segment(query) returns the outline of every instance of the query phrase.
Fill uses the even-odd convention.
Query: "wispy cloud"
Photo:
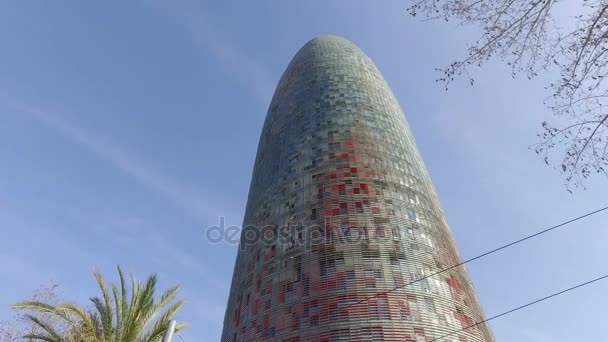
[[[171,9],[178,17],[195,42],[204,48],[209,50],[212,54],[222,66],[226,73],[230,73],[234,77],[236,81],[243,82],[245,86],[252,90],[255,96],[267,107],[273,94],[276,82],[265,67],[264,67],[249,54],[236,46],[229,37],[222,33],[220,31],[202,11],[192,4],[181,2],[179,4],[173,3],[175,5]]]
[[[215,292],[219,291],[228,292],[228,285],[216,277],[208,277],[215,272],[213,265],[209,263],[205,254],[195,250],[200,245],[178,244],[174,236],[167,234],[170,229],[163,229],[152,222],[148,222],[144,219],[138,218],[118,219],[110,217],[93,226],[93,229],[100,239],[107,238],[114,244],[125,248],[129,248],[136,245],[146,245],[151,250],[159,251],[159,254],[145,254],[145,258],[157,264],[160,269],[171,269],[182,274],[188,274],[197,279],[198,284],[203,284]],[[202,232],[199,236],[190,236],[192,238],[200,237],[201,242],[203,238]]]
[[[213,201],[208,197],[191,191],[181,184],[153,169],[142,159],[131,152],[125,147],[112,140],[85,129],[72,120],[68,120],[63,116],[57,115],[49,111],[14,104],[13,107],[36,118],[69,139],[87,149],[99,158],[112,164],[141,184],[169,199],[196,219],[203,220],[218,216],[221,211],[211,205]]]
[[[0,257],[3,261],[0,270],[3,276],[14,281],[12,285],[18,284],[27,285],[23,290],[30,291],[29,286],[34,286],[55,278],[63,271],[70,269],[79,269],[86,265],[92,265],[97,261],[96,256],[90,250],[84,249],[75,241],[73,236],[58,234],[59,227],[54,223],[41,219],[35,215],[26,216],[23,212],[14,209],[6,198],[0,197],[0,228],[3,232],[3,238],[12,243],[5,243],[0,251]],[[14,298],[15,293],[11,293],[9,285],[9,291],[0,295],[0,303],[8,299],[15,302],[18,298]],[[57,252],[49,253],[50,248]],[[0,307],[0,316],[2,311]]]

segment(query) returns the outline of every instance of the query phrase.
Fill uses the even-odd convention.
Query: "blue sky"
[[[563,187],[563,177],[529,150],[540,122],[550,116],[541,100],[548,95],[543,87],[552,75],[532,81],[511,78],[508,68],[496,62],[477,72],[474,88],[458,81],[447,93],[433,80],[439,75],[433,71],[464,52],[465,43],[475,37],[475,30],[415,20],[405,15],[403,1],[218,2],[152,0],[148,1],[64,2],[3,2],[0,7],[0,229],[2,236],[0,251],[0,320],[13,317],[8,307],[51,279],[60,284],[63,297],[83,302],[98,292],[91,272],[94,267],[114,281],[116,263],[142,277],[157,272],[163,287],[180,283],[187,304],[177,318],[190,322],[191,328],[182,334],[185,341],[218,341],[237,247],[233,245],[206,243],[202,228],[216,223],[222,215],[228,224],[241,224],[259,135],[274,86],[293,55],[306,41],[320,34],[331,33],[345,36],[362,48],[377,64],[403,106],[435,184],[464,257],[472,257],[507,242],[607,204],[608,183],[605,178],[589,181],[587,190],[568,194]],[[608,215],[602,214],[468,265],[485,310],[489,316],[608,272],[605,266]],[[608,283],[599,283],[492,322],[497,341],[569,341],[596,340],[604,323]]]

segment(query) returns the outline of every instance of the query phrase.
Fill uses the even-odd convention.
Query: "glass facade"
[[[223,329],[222,341],[429,341],[483,320],[484,316],[471,281],[462,267],[389,292],[385,292],[441,270],[462,260],[426,169],[399,104],[373,62],[359,49],[346,39],[334,36],[321,36],[310,41],[297,53],[280,80],[269,108],[259,143]],[[485,323],[445,338],[440,341],[494,341]]]

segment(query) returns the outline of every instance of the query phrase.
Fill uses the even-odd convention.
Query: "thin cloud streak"
[[[114,165],[140,183],[171,200],[181,208],[198,220],[206,220],[212,217],[216,217],[221,211],[209,206],[209,201],[197,194],[187,190],[181,185],[169,178],[153,170],[142,160],[131,153],[124,147],[116,143],[84,129],[76,124],[50,112],[23,106],[11,106],[36,118],[48,126],[59,132],[67,138],[77,143],[91,152],[98,157]]]
[[[138,223],[119,224],[114,219],[93,227],[95,232],[100,238],[109,237],[114,244],[128,248],[137,244],[143,244],[158,252],[149,256],[150,260],[158,264],[161,269],[172,269],[178,272],[186,272],[189,274],[198,276],[202,283],[212,288],[213,291],[222,291],[227,293],[228,289],[226,284],[221,282],[215,277],[207,277],[214,272],[213,265],[202,255],[194,256],[197,254],[186,245],[178,246],[173,239],[165,234],[166,229],[161,229],[153,224],[140,219]]]
[[[200,11],[182,7],[178,8],[173,7],[176,13],[181,17],[181,21],[189,32],[196,43],[209,50],[212,54],[224,67],[225,71],[230,73],[235,78],[242,82],[255,93],[256,97],[267,107],[273,94],[276,84],[268,71],[259,63],[244,51],[237,48],[228,38],[212,25],[209,19]]]

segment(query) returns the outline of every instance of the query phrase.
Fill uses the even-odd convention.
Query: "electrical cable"
[[[608,206],[602,208],[585,214],[545,229],[533,234],[499,247],[487,252],[454,265],[415,280],[395,287],[389,290],[377,293],[373,295],[357,301],[350,303],[343,308],[351,307],[351,306],[366,302],[371,299],[393,292],[419,282],[423,280],[443,273],[466,264],[502,250],[538,236],[577,221],[596,214],[608,209]]]
[[[495,319],[525,308],[549,299],[584,286],[588,285],[601,280],[608,278],[608,274],[580,284],[579,284],[536,300],[496,315],[474,324],[470,325],[466,327],[452,332],[437,338],[430,340],[430,342],[434,342],[457,333],[471,328]]]

